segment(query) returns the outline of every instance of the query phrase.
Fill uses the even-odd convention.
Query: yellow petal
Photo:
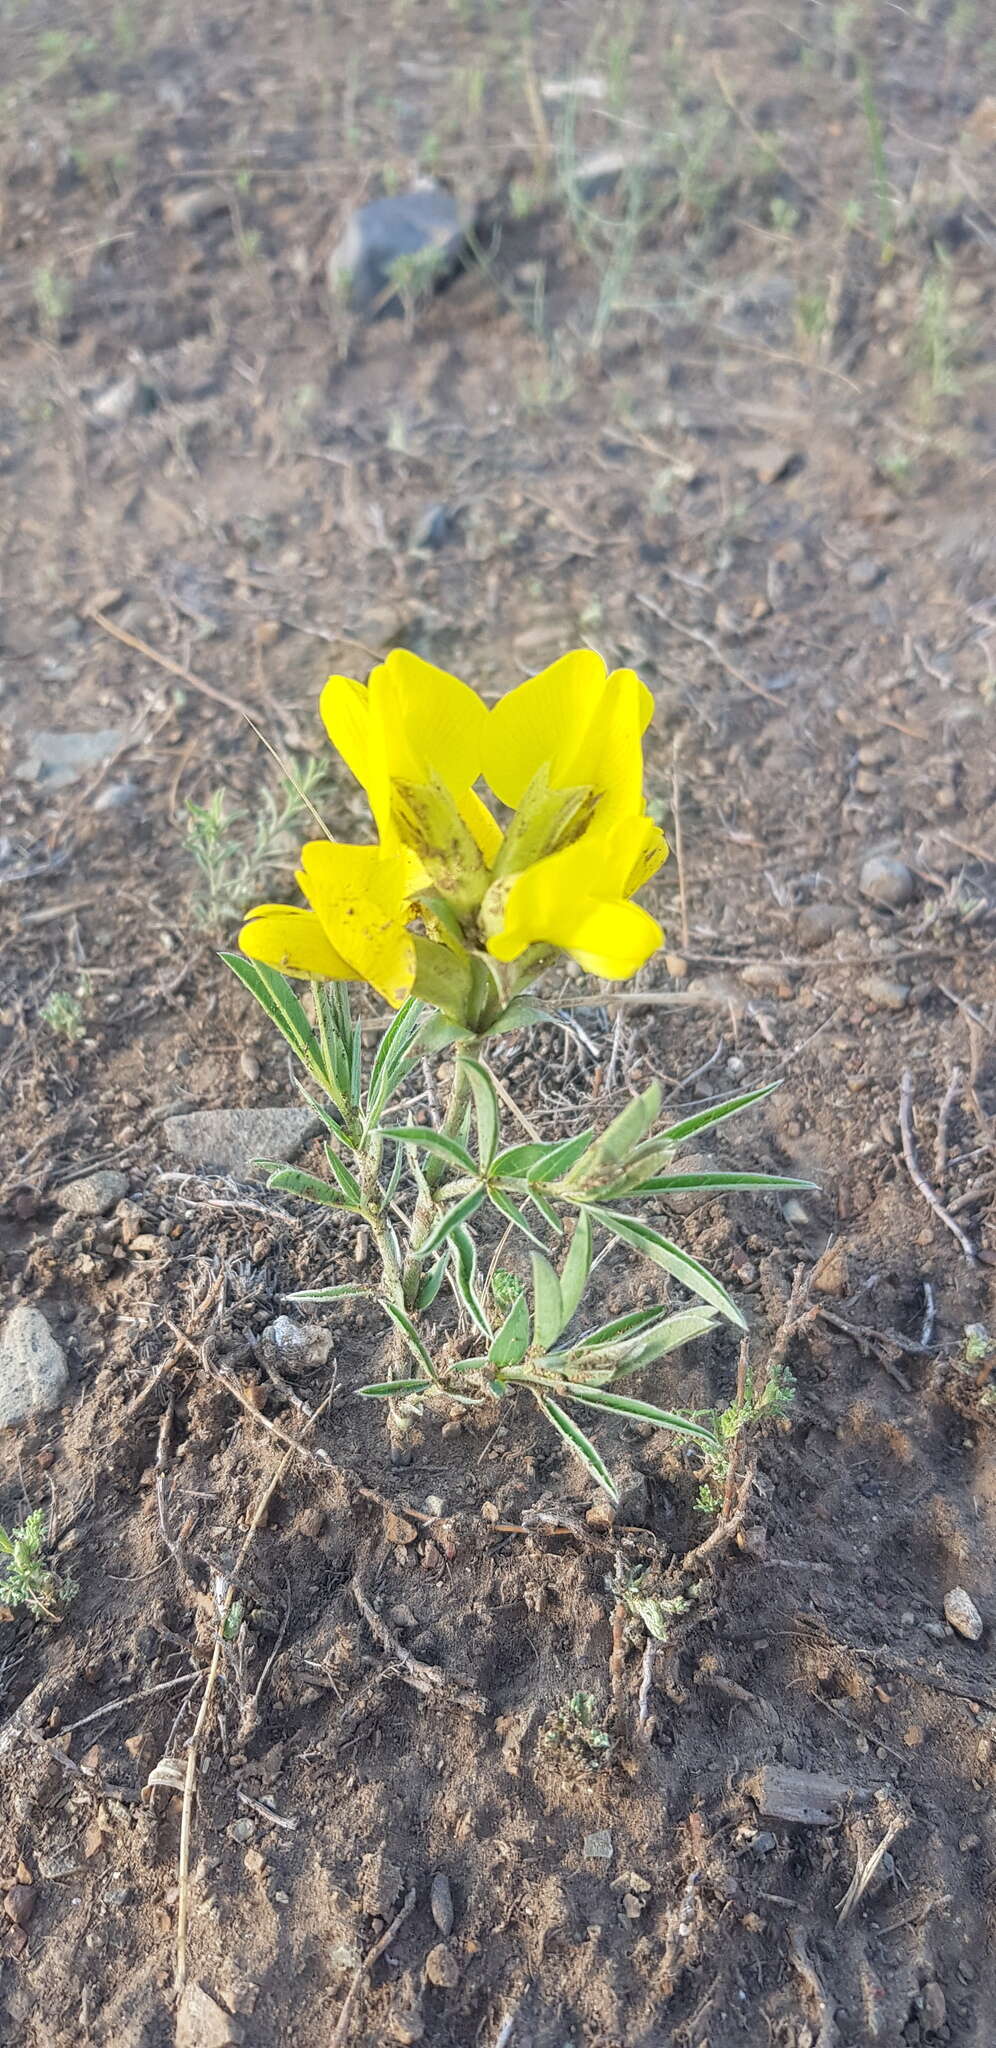
[[[491,955],[503,961],[515,960],[533,943],[551,944],[572,955],[587,971],[608,979],[628,979],[661,944],[661,927],[644,909],[628,900],[629,889],[645,881],[667,855],[666,841],[650,819],[643,817],[624,819],[606,829],[593,828],[572,845],[540,861],[492,891],[492,913],[501,910],[501,926],[487,941]]]
[[[414,944],[406,928],[410,909],[408,858],[402,851],[387,855],[377,846],[352,846],[314,840],[303,847],[298,881],[333,947],[348,961],[356,978],[368,981],[394,1008],[399,1006],[411,991],[415,969]]]
[[[305,976],[310,978],[345,980],[356,978],[352,969],[332,946],[314,912],[303,907],[265,904],[250,911],[239,935],[239,946],[248,957],[293,976]]]
[[[389,829],[390,801],[388,779],[382,748],[374,746],[371,730],[370,701],[367,686],[337,673],[329,678],[322,692],[319,704],[320,714],[329,738],[369,797],[376,824],[382,834]]]
[[[370,674],[369,691],[372,723],[380,728],[390,779],[417,783],[435,776],[454,797],[459,798],[471,787],[481,772],[484,739],[489,711],[476,693],[460,680],[410,652],[398,649]]]
[[[473,837],[487,867],[493,866],[503,843],[503,832],[483,801],[473,789],[468,789],[457,800],[457,808],[461,818]]]
[[[508,693],[491,712],[486,735],[483,773],[501,801],[518,806],[538,770],[546,768],[550,788],[587,787],[598,795],[605,818],[641,809],[643,765],[641,740],[653,710],[653,697],[633,671],[624,668],[607,675],[603,659],[590,650],[577,650],[562,657],[548,669]]]

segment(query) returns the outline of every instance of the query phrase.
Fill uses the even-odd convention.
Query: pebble
[[[452,268],[465,240],[465,227],[453,197],[445,188],[428,180],[407,192],[376,199],[355,210],[328,261],[328,283],[335,295],[347,288],[354,309],[370,317],[401,311],[401,298],[392,288],[398,262],[429,251],[435,252],[440,275]]]
[[[394,2008],[388,2016],[387,2026],[390,2039],[403,2044],[413,2044],[422,2040],[425,2033],[424,2022],[416,2006],[403,2009]]]
[[[459,1982],[460,1974],[458,1964],[445,1942],[440,1942],[430,1950],[425,1960],[425,1975],[428,1981],[439,1988],[454,1989]]]
[[[945,1996],[941,1985],[934,1979],[923,1986],[920,1998],[920,2014],[923,2027],[927,2033],[937,2033],[946,2025],[947,2013]]]
[[[35,1907],[37,1899],[37,1889],[32,1883],[15,1883],[6,1894],[4,1901],[4,1911],[7,1918],[13,1925],[22,1929],[27,1927]]]
[[[418,1532],[414,1524],[391,1509],[385,1517],[384,1530],[387,1541],[395,1545],[408,1545],[416,1541]]]
[[[802,466],[804,458],[800,451],[778,443],[766,443],[746,457],[748,465],[762,485],[769,485],[779,481]]]
[[[438,503],[428,506],[416,523],[412,532],[410,545],[415,550],[436,550],[444,546],[453,535],[453,516],[446,504]]]
[[[162,201],[162,219],[165,226],[190,231],[205,225],[210,219],[229,211],[228,201],[224,192],[219,188],[207,186],[192,186],[178,192],[169,194]]]
[[[844,1297],[849,1291],[849,1278],[847,1260],[843,1243],[837,1239],[821,1256],[811,1274],[811,1287],[819,1293],[835,1297]]]
[[[805,951],[814,950],[828,942],[840,928],[846,913],[832,903],[816,902],[801,908],[796,917],[796,938],[801,949]]]
[[[432,1880],[430,1896],[430,1908],[433,1920],[441,1935],[445,1938],[451,1934],[454,1923],[454,1911],[451,1888],[448,1879],[444,1873],[437,1873]]]
[[[239,1068],[244,1077],[250,1081],[255,1081],[259,1078],[260,1070],[260,1063],[256,1056],[248,1050],[244,1050],[239,1056]]]
[[[853,588],[860,591],[868,591],[876,587],[883,579],[886,573],[884,566],[873,557],[866,554],[858,557],[850,563],[847,573],[848,584]]]
[[[92,807],[95,814],[103,814],[125,808],[131,805],[140,794],[139,785],[128,778],[106,784],[98,793],[94,800]]]
[[[909,986],[886,975],[873,974],[864,978],[859,985],[860,989],[875,1009],[899,1012],[907,1007],[910,994]]]
[[[613,1853],[613,1842],[611,1832],[605,1828],[592,1831],[585,1835],[582,1846],[582,1853],[585,1858],[607,1862],[611,1860]]]
[[[68,732],[38,731],[28,736],[27,753],[13,771],[16,777],[50,791],[70,786],[116,751],[127,736],[123,728],[109,728],[91,732]]]
[[[946,1594],[944,1600],[944,1615],[950,1626],[969,1641],[976,1642],[980,1639],[983,1629],[982,1617],[968,1593],[961,1587],[955,1587]]]
[[[197,1982],[188,1982],[181,1995],[176,2017],[175,2048],[230,2048],[244,2039],[244,2029],[242,2023],[224,2010],[213,1997]]]
[[[291,1161],[320,1129],[320,1121],[308,1110],[296,1107],[201,1110],[165,1118],[162,1127],[167,1147],[192,1165],[213,1168],[245,1181],[257,1177],[256,1161]]]
[[[65,1184],[55,1195],[56,1207],[71,1216],[88,1217],[105,1215],[128,1194],[128,1181],[124,1173],[111,1169],[102,1169]]]
[[[123,423],[138,406],[141,389],[140,381],[136,373],[130,372],[106,386],[91,402],[91,412],[94,418],[107,425]]]
[[[21,1303],[12,1310],[0,1335],[0,1429],[21,1422],[33,1414],[46,1412],[58,1406],[68,1386],[68,1371],[62,1348],[53,1337],[45,1318],[37,1308]]]
[[[868,900],[879,905],[896,909],[904,907],[913,899],[916,886],[914,875],[905,862],[890,855],[874,855],[867,858],[862,867],[859,880],[860,893]]]

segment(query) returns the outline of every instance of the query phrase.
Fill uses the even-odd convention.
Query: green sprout
[[[545,1746],[557,1752],[561,1761],[585,1773],[601,1771],[611,1759],[612,1737],[599,1715],[598,1703],[594,1695],[583,1691],[577,1691],[565,1699],[548,1717],[543,1727],[541,1739]]]
[[[43,1510],[37,1508],[29,1514],[21,1527],[10,1534],[0,1525],[0,1554],[9,1560],[0,1581],[0,1601],[12,1610],[24,1605],[33,1615],[55,1622],[61,1619],[60,1608],[66,1604],[76,1590],[74,1581],[68,1576],[59,1574],[46,1562],[45,1553],[48,1537],[46,1516]]]

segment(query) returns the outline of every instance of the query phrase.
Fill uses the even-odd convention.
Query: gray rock
[[[182,1993],[177,2010],[175,2037],[176,2048],[230,2048],[244,2040],[245,2029],[242,2022],[231,2015],[197,1982],[187,1982]]]
[[[139,786],[131,780],[125,779],[106,784],[95,797],[92,808],[95,814],[103,814],[128,807],[140,795]]]
[[[869,856],[862,866],[859,882],[861,894],[875,904],[896,909],[904,907],[913,899],[916,886],[914,875],[905,862],[893,856],[882,854]]]
[[[196,1111],[167,1118],[162,1126],[168,1147],[192,1165],[216,1169],[244,1180],[259,1176],[254,1174],[255,1161],[291,1161],[322,1126],[310,1110],[294,1107]]]
[[[439,1942],[426,1956],[424,1968],[426,1977],[430,1984],[443,1989],[453,1989],[458,1985],[460,1976],[458,1963],[444,1942]]]
[[[450,1883],[444,1873],[436,1873],[432,1880],[430,1895],[430,1908],[433,1920],[441,1935],[446,1938],[451,1934],[454,1923],[454,1910]]]
[[[161,207],[164,225],[191,231],[201,227],[211,219],[229,211],[229,202],[221,188],[194,186],[166,196]]]
[[[944,1616],[949,1625],[969,1641],[976,1642],[981,1638],[983,1627],[982,1619],[974,1602],[961,1586],[950,1589],[944,1598]]]
[[[102,1169],[70,1182],[58,1190],[55,1196],[56,1206],[71,1216],[88,1217],[105,1215],[128,1194],[128,1179],[123,1173],[112,1169]]]
[[[841,925],[841,911],[839,906],[824,902],[814,902],[799,910],[796,919],[796,938],[801,949],[805,951],[814,950],[830,941]]]
[[[590,1860],[609,1862],[613,1855],[613,1842],[611,1832],[607,1829],[603,1828],[589,1832],[583,1837],[582,1855]]]
[[[451,194],[438,184],[426,182],[407,192],[372,201],[353,212],[341,239],[328,259],[328,282],[333,293],[347,289],[354,309],[370,316],[402,310],[400,298],[392,286],[398,281],[394,265],[427,252],[428,281],[440,281],[453,268],[465,241],[465,226]],[[433,278],[429,255],[434,255],[438,272]]]
[[[851,587],[860,591],[866,591],[872,589],[882,580],[886,573],[884,566],[869,555],[862,555],[853,560],[848,567],[847,580]]]
[[[94,418],[105,425],[122,424],[139,405],[141,388],[140,381],[135,372],[129,372],[107,386],[91,400],[91,411]]]
[[[899,1012],[906,1008],[910,994],[909,986],[883,974],[871,974],[863,979],[859,985],[861,991],[875,1009]]]
[[[452,516],[446,504],[431,504],[416,523],[411,536],[411,547],[416,550],[435,550],[445,545],[452,535],[453,529]]]
[[[90,769],[98,765],[116,751],[127,736],[122,728],[108,728],[93,732],[62,732],[40,731],[29,736],[27,753],[13,771],[17,778],[50,791],[71,785]]]
[[[59,1405],[68,1384],[68,1371],[62,1349],[53,1336],[42,1312],[22,1302],[12,1310],[0,1336],[0,1428],[22,1422],[33,1414],[46,1412]]]

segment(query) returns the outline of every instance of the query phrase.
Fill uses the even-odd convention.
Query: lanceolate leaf
[[[500,1180],[520,1179],[530,1173],[534,1166],[557,1148],[540,1141],[513,1146],[500,1151],[491,1163],[491,1177]]]
[[[741,1329],[746,1330],[747,1324],[741,1312],[718,1280],[701,1264],[643,1222],[591,1204],[591,1215],[622,1242],[641,1253],[719,1311],[721,1315]]]
[[[319,1049],[303,1006],[286,979],[276,970],[250,960],[240,954],[222,953],[221,958],[257,1001],[299,1057],[307,1057],[309,1065],[316,1059]]]
[[[560,1276],[560,1284],[563,1314],[562,1328],[566,1328],[577,1310],[586,1287],[591,1267],[592,1251],[592,1236],[590,1220],[585,1209],[579,1209],[571,1242]]]
[[[372,1289],[358,1283],[345,1283],[324,1288],[300,1290],[285,1295],[282,1299],[295,1302],[325,1303],[352,1298],[371,1298]]]
[[[556,1342],[564,1323],[564,1314],[559,1277],[543,1254],[534,1251],[532,1259],[534,1309],[534,1342],[539,1350],[548,1351]]]
[[[629,1312],[583,1335],[577,1341],[576,1349],[608,1344],[643,1329],[665,1314],[664,1305],[656,1304],[645,1308]]]
[[[476,1189],[465,1195],[438,1218],[422,1244],[418,1248],[418,1258],[425,1258],[445,1242],[455,1227],[463,1223],[474,1214],[484,1200],[484,1189]]]
[[[398,1395],[424,1392],[433,1384],[429,1379],[409,1378],[373,1383],[355,1389],[357,1396],[363,1398],[391,1398]]]
[[[296,1168],[285,1166],[277,1166],[268,1173],[267,1185],[269,1189],[289,1193],[334,1209],[351,1209],[355,1206],[351,1199],[344,1199],[341,1192],[316,1176]],[[255,1162],[266,1168],[271,1162]]]
[[[811,1190],[816,1184],[805,1180],[761,1173],[706,1172],[700,1173],[654,1176],[629,1191],[631,1195],[701,1191],[712,1190],[716,1191],[743,1188],[775,1190]]]
[[[428,1351],[406,1311],[384,1296],[377,1296],[380,1304],[398,1329],[408,1347],[431,1381],[438,1384],[438,1374]]]
[[[563,1226],[552,1204],[540,1191],[535,1185],[530,1184],[529,1191],[529,1198],[542,1216],[552,1231],[559,1236],[563,1234]]]
[[[706,1333],[716,1324],[716,1310],[705,1304],[662,1318],[659,1322],[615,1345],[617,1360],[615,1380],[623,1379],[650,1363]]]
[[[493,1331],[476,1289],[476,1249],[471,1235],[464,1225],[458,1223],[450,1233],[449,1250],[451,1261],[451,1281],[457,1300],[488,1340],[492,1339]]]
[[[424,1006],[414,997],[409,997],[397,1013],[381,1039],[374,1057],[367,1094],[367,1110],[369,1123],[374,1122],[400,1082],[412,1058],[412,1046],[425,1014]]]
[[[397,1144],[421,1148],[460,1168],[462,1172],[476,1175],[476,1164],[469,1150],[456,1139],[445,1134],[419,1125],[402,1126],[381,1126],[380,1136]]]
[[[572,1188],[579,1190],[606,1184],[614,1167],[622,1166],[635,1148],[645,1139],[660,1112],[661,1096],[660,1084],[655,1081],[641,1095],[630,1102],[591,1145],[586,1155],[578,1160],[572,1172],[565,1176]]]
[[[530,1336],[530,1322],[528,1306],[525,1296],[520,1294],[517,1298],[493,1340],[488,1353],[489,1363],[498,1371],[520,1364],[528,1348]]]
[[[348,1205],[354,1208],[360,1208],[362,1199],[359,1184],[353,1175],[339,1159],[331,1145],[326,1144],[325,1153],[330,1171]]]
[[[570,1448],[580,1456],[597,1482],[606,1492],[614,1505],[618,1504],[618,1493],[609,1471],[594,1445],[581,1428],[551,1395],[537,1396],[542,1411]]]
[[[542,1241],[532,1229],[523,1212],[507,1193],[491,1185],[488,1194],[493,1205],[508,1221],[512,1223],[539,1249],[543,1249]]]
[[[498,1096],[491,1076],[480,1062],[468,1057],[461,1057],[460,1064],[468,1078],[473,1096],[477,1127],[480,1164],[485,1172],[489,1169],[498,1148],[500,1125]]]
[[[538,1182],[547,1183],[561,1179],[584,1153],[593,1138],[590,1129],[548,1149],[546,1159],[530,1170],[527,1177],[531,1184]]]
[[[660,1134],[660,1141],[675,1145],[685,1141],[710,1126],[738,1113],[753,1104],[764,1099],[781,1086],[781,1081],[776,1081],[744,1094],[713,1105],[685,1119]]]
[[[416,1297],[416,1306],[420,1311],[428,1308],[436,1298],[448,1268],[448,1257],[444,1252],[423,1278]]]
[[[714,1430],[691,1415],[666,1411],[627,1396],[619,1395],[601,1387],[572,1383],[568,1398],[593,1408],[608,1411],[651,1423],[656,1427],[668,1429],[700,1443],[712,1454],[722,1449]]]

